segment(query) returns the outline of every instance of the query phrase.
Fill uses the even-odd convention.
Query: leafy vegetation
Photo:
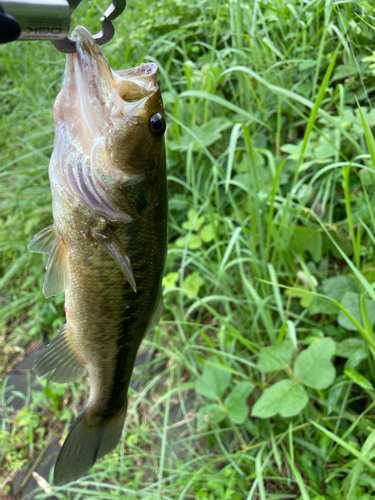
[[[73,484],[69,489],[91,498],[154,498],[215,500],[264,499],[342,500],[371,499],[375,494],[374,442],[375,320],[375,224],[374,59],[374,9],[368,1],[331,2],[322,0],[259,2],[207,0],[131,1],[121,19],[116,20],[116,38],[103,49],[114,69],[127,68],[145,61],[157,61],[168,120],[167,144],[170,203],[169,250],[164,287],[167,311],[160,326],[143,341],[144,363],[136,368],[123,440],[114,453],[99,462],[79,490]],[[53,146],[52,108],[64,67],[64,58],[47,42],[0,46],[1,149],[0,286],[0,362],[4,372],[16,354],[30,341],[52,336],[63,322],[63,295],[46,300],[42,293],[45,261],[25,250],[34,233],[51,223],[51,201],[46,169]],[[68,426],[88,391],[84,383],[59,386],[43,381],[43,393],[32,390],[24,408],[12,416],[12,391],[3,384],[1,395],[7,418],[16,424],[11,431],[2,423],[0,467],[6,473],[24,465],[43,447],[48,421],[58,436]],[[76,11],[74,22],[84,24],[94,33],[107,2],[86,1]],[[16,448],[16,443],[24,443],[27,454]],[[48,491],[41,489],[38,498],[48,498]]]

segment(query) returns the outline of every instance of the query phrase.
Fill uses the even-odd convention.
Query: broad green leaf
[[[187,217],[188,215],[188,220],[183,223],[182,226],[186,231],[193,230],[197,232],[198,232],[202,225],[204,224],[205,218],[204,216],[196,217],[197,213],[197,211],[191,208],[188,212]]]
[[[344,258],[340,251],[336,246],[337,245],[346,256],[351,256],[353,253],[353,247],[350,241],[343,239],[339,238],[335,232],[331,231],[327,231],[333,240],[333,242],[325,232],[322,236],[323,248],[323,253],[327,252],[328,250],[332,252],[332,254],[335,258],[340,260],[344,259]]]
[[[323,159],[330,158],[334,156],[336,152],[336,148],[334,146],[331,141],[327,140],[325,137],[321,137],[319,141],[319,145],[314,149],[315,156],[319,159]]]
[[[241,424],[245,421],[247,417],[249,412],[249,408],[247,404],[247,400],[254,387],[253,383],[244,381],[246,382],[240,382],[232,391],[225,400],[224,404],[232,421],[237,424]]]
[[[23,408],[20,410],[15,414],[14,421],[17,426],[17,427],[28,426],[30,425],[30,419],[31,415],[29,409],[27,408]]]
[[[300,299],[300,305],[305,308],[309,307],[314,297],[314,295],[310,292],[308,288],[303,286],[298,286],[300,287],[295,287],[287,289],[285,293],[287,295],[290,297]]]
[[[168,147],[173,150],[182,151],[187,151],[191,143],[195,143],[194,148],[198,147],[204,151],[206,147],[211,145],[220,140],[222,137],[221,131],[222,131],[232,126],[232,122],[224,118],[217,117],[212,119],[204,125],[190,127],[187,134],[181,136],[178,142],[172,141]]]
[[[196,383],[196,389],[198,393],[207,397],[211,399],[217,399],[221,398],[225,391],[228,387],[230,382],[231,374],[227,371],[222,370],[216,367],[206,363],[204,367],[203,373],[198,379]]]
[[[222,136],[221,132],[227,129],[232,126],[232,122],[226,117],[221,117],[217,116],[212,118],[206,122],[198,126],[193,126],[192,128],[201,139],[203,143],[207,146],[209,146],[220,140]]]
[[[214,224],[209,223],[202,227],[202,228],[199,234],[203,242],[208,243],[214,240],[215,236],[215,229],[213,225]]]
[[[371,284],[375,282],[375,261],[373,260],[367,260],[367,262],[362,265],[361,272],[365,279]]]
[[[200,248],[202,246],[202,242],[198,235],[194,234],[190,234],[189,236],[186,236],[178,238],[174,243],[177,248],[184,248],[188,241],[188,248],[192,250]]]
[[[314,315],[315,314],[325,314],[329,315],[334,314],[339,314],[339,308],[330,300],[319,295],[320,296],[314,296],[309,306],[310,314]]]
[[[200,289],[204,284],[204,281],[200,275],[199,271],[194,271],[185,278],[183,284],[183,289],[184,289],[197,295]]]
[[[365,389],[370,390],[374,390],[374,388],[370,381],[365,377],[355,370],[353,369],[345,369],[344,372],[345,375],[362,388]]]
[[[335,67],[335,71],[334,74],[331,79],[331,81],[334,81],[343,79],[347,78],[348,72],[347,67],[343,64],[339,64]],[[344,120],[345,118],[345,114],[346,108],[344,108]],[[343,118],[341,115],[339,118]],[[353,113],[352,111],[352,115],[354,116]]]
[[[324,331],[320,328],[313,328],[315,327],[311,328],[311,334],[316,337],[321,338],[325,338]]]
[[[311,68],[315,67],[318,61],[310,59],[307,59],[297,65],[302,73]]]
[[[340,302],[342,298],[347,291],[357,292],[357,285],[356,281],[352,278],[345,276],[338,276],[326,279],[322,282],[324,294]]]
[[[284,369],[289,363],[291,359],[294,349],[293,343],[291,340],[287,340],[280,344],[266,348],[262,349],[259,355],[257,364],[259,369],[264,373]]]
[[[62,421],[66,421],[70,423],[73,417],[72,410],[69,406],[64,408],[63,408],[59,414],[59,420]]]
[[[179,274],[176,272],[171,272],[164,276],[162,284],[164,286],[175,287],[179,279]]]
[[[323,337],[315,335],[312,335],[305,338],[301,341],[301,345],[302,344],[307,346],[310,345],[317,340],[318,340]]]
[[[366,62],[374,62],[375,64],[375,51],[372,51],[372,55],[371,56],[367,56],[362,58],[361,61]]]
[[[322,234],[319,228],[313,228],[303,227],[297,226],[294,231],[293,240],[293,246],[300,252],[308,251],[315,262],[320,262],[322,257]]]
[[[306,268],[305,270],[301,270],[297,271],[297,277],[305,286],[309,286],[311,290],[318,286],[318,283],[314,275]]]
[[[288,158],[295,160],[298,160],[301,154],[302,150],[303,141],[299,141],[299,143],[297,144],[285,144],[280,147],[281,151],[289,154]],[[305,151],[305,157],[310,155],[311,153],[310,149],[310,145],[308,145]]]
[[[360,309],[360,298],[358,294],[351,291],[347,291],[342,298],[341,304],[361,325],[362,323]],[[347,330],[353,331],[357,331],[356,327],[344,313],[343,311],[340,311],[338,317],[338,324]],[[372,326],[375,322],[375,303],[370,299],[366,299],[365,302],[367,310],[368,316],[369,321]]]
[[[300,385],[291,380],[281,380],[265,390],[253,407],[251,412],[252,416],[263,418],[268,418],[277,414],[278,413],[283,417],[290,417],[296,415],[305,407],[308,402],[308,396],[304,388]]]
[[[336,344],[336,350],[335,354],[338,356],[345,358],[349,358],[352,354],[360,348],[364,346],[364,341],[360,338],[348,338]]]
[[[365,345],[362,345],[362,346],[353,352],[350,356],[345,363],[344,368],[345,369],[355,369],[362,361],[368,357],[368,351]]]
[[[367,187],[371,186],[373,182],[373,178],[372,175],[370,171],[366,169],[362,169],[359,173],[359,175],[361,182],[363,186]]]
[[[206,425],[212,423],[218,423],[222,421],[225,417],[225,413],[223,409],[220,405],[216,404],[210,404],[200,409],[198,413],[198,428],[204,427]]]
[[[294,364],[294,373],[303,384],[314,389],[325,389],[333,383],[336,374],[335,369],[330,360],[335,352],[335,342],[330,338],[323,338],[315,341],[305,350],[300,353]]]

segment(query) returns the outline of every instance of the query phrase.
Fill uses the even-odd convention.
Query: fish
[[[71,33],[76,45],[76,53],[68,54],[62,86],[54,105],[54,149],[50,160],[49,173],[52,196],[53,224],[39,232],[29,244],[29,251],[48,254],[43,291],[47,298],[65,291],[65,324],[35,362],[34,370],[39,377],[51,373],[50,380],[61,383],[74,382],[89,374],[90,392],[87,404],[75,420],[57,458],[54,471],[54,485],[63,485],[78,479],[90,469],[96,461],[114,449],[120,439],[127,410],[127,394],[137,352],[144,335],[157,325],[164,309],[161,288],[167,249],[167,216],[168,212],[165,141],[166,122],[161,93],[157,83],[158,66],[153,63],[144,63],[135,68],[113,71],[96,41],[84,27],[79,26]]]

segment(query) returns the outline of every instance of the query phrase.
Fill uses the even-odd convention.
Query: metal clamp
[[[111,6],[106,10],[103,16],[100,20],[102,29],[100,33],[99,33],[93,37],[99,45],[102,45],[109,42],[113,38],[115,31],[114,27],[111,21],[117,18],[124,10],[126,6],[126,0],[112,0]],[[65,39],[52,41],[53,45],[60,51],[64,53],[76,53],[76,43],[67,37]]]

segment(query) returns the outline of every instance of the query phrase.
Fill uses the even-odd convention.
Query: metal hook
[[[100,20],[102,29],[101,32],[93,36],[99,46],[109,42],[113,38],[115,31],[114,27],[111,21],[117,18],[124,10],[126,6],[126,0],[112,0],[110,7],[106,10],[103,16]],[[76,43],[67,37],[62,40],[53,40],[52,42],[55,47],[60,51],[64,53],[76,53]]]

